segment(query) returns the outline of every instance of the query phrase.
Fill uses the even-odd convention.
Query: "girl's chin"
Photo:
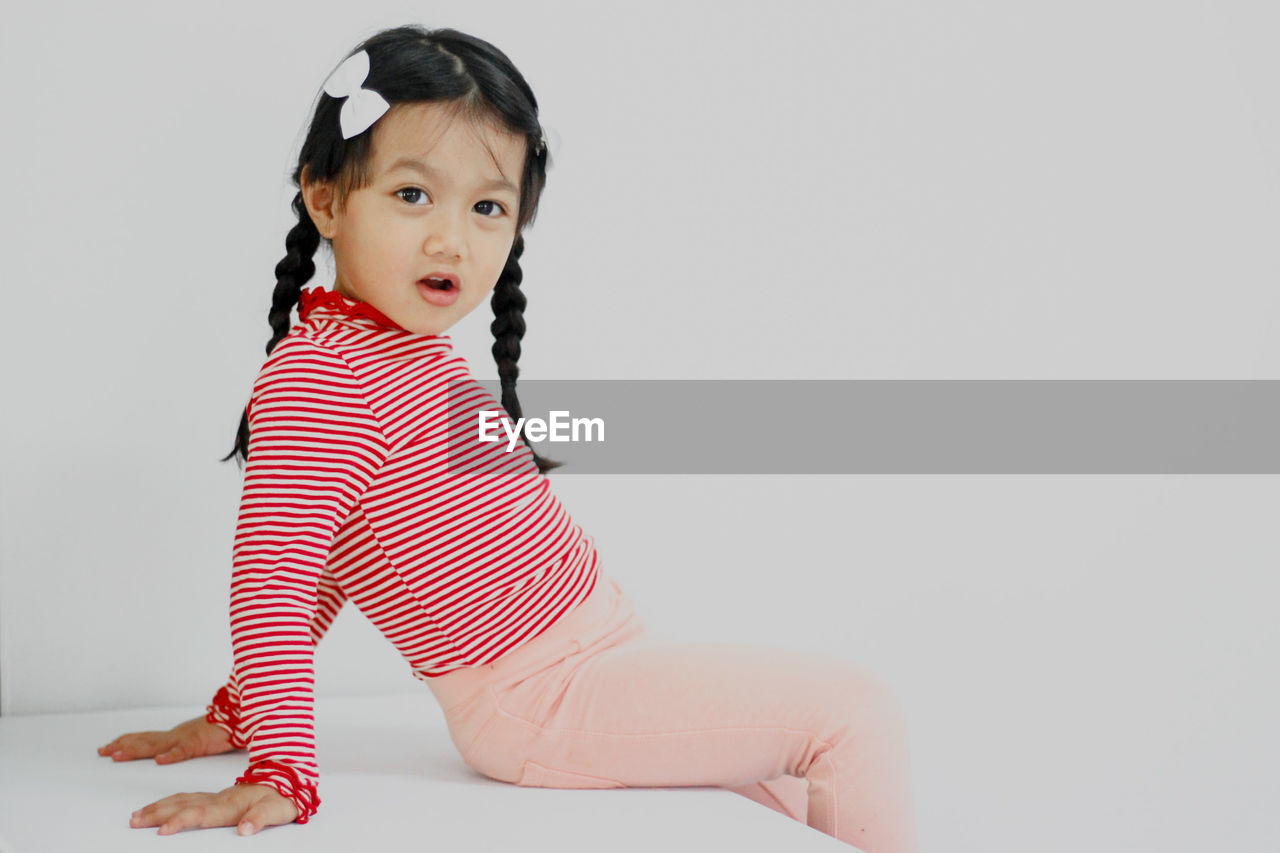
[[[397,320],[397,324],[406,330],[415,334],[426,335],[443,335],[454,324],[442,322],[438,319],[424,318],[420,315],[411,318],[407,318],[403,321]]]

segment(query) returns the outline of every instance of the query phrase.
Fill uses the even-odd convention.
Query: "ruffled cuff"
[[[272,787],[283,796],[291,800],[299,812],[294,822],[302,824],[307,823],[310,817],[315,814],[320,803],[317,790],[317,785],[305,779],[293,766],[274,760],[262,760],[252,764],[246,773],[236,779],[236,784],[264,784]]]
[[[239,712],[237,706],[231,700],[227,686],[225,684],[217,693],[210,704],[206,708],[206,721],[216,725],[228,732],[232,748],[247,748],[248,743],[238,735],[239,723]]]

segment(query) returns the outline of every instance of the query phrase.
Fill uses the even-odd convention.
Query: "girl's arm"
[[[248,745],[240,730],[239,711],[240,703],[239,692],[233,671],[227,682],[217,691],[212,700],[206,707],[205,720],[222,728],[228,734],[232,748],[244,748]],[[342,608],[348,597],[326,567],[321,576],[318,588],[318,605],[310,624],[310,631],[313,646],[317,646]]]
[[[249,407],[250,443],[233,550],[230,608],[233,661],[232,685],[238,692],[238,733],[249,750],[249,767],[235,783],[269,785],[297,806],[296,822],[305,823],[318,807],[314,733],[314,618],[319,610],[324,569],[336,533],[385,462],[390,448],[350,366],[340,355],[306,336],[284,338],[274,349],[256,380]]]

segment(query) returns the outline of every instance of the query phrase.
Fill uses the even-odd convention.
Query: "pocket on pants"
[[[579,789],[626,788],[625,784],[612,779],[579,773],[548,767],[531,760],[526,760],[516,784],[520,786]]]
[[[575,640],[571,651],[560,660],[552,663],[543,669],[515,683],[503,686],[499,692],[490,686],[489,694],[495,708],[505,715],[540,728],[545,725],[552,708],[558,704],[568,686],[568,674],[580,661],[581,645]]]

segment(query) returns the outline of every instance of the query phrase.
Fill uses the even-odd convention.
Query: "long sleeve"
[[[228,733],[233,748],[244,748],[248,746],[240,730],[240,696],[233,671],[227,681],[215,694],[212,700],[206,707],[205,721],[219,726]],[[310,630],[313,646],[317,646],[346,602],[347,596],[338,583],[326,568],[321,576],[318,588],[317,608],[310,625]]]
[[[334,537],[388,457],[390,446],[351,368],[341,356],[306,336],[282,339],[258,376],[249,405],[250,444],[233,550],[230,608],[234,684],[239,694],[239,731],[249,750],[249,768],[235,783],[270,785],[298,807],[296,822],[306,823],[319,805],[314,728],[314,662],[313,623],[319,606],[321,578]]]

